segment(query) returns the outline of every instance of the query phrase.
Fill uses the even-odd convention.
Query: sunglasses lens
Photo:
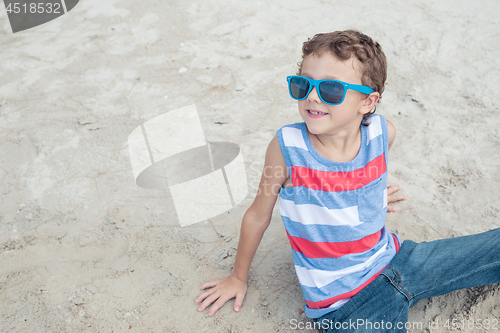
[[[293,98],[298,99],[302,99],[306,97],[307,93],[309,90],[309,82],[306,80],[302,78],[298,77],[293,77],[290,81],[290,92]]]
[[[327,103],[337,104],[341,102],[344,95],[344,87],[341,83],[332,81],[328,81],[320,83],[319,88],[321,96]]]

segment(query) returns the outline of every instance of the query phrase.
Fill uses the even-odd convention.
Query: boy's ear
[[[360,113],[365,114],[369,112],[373,109],[380,98],[380,93],[378,92],[374,92],[370,94],[369,94],[364,101],[364,103],[361,108],[360,111]]]

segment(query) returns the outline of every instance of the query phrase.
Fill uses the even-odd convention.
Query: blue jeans
[[[405,332],[409,308],[417,304],[419,299],[442,295],[460,289],[492,284],[500,281],[500,228],[478,234],[419,243],[409,240],[405,240],[394,258],[375,280],[354,296],[341,308],[314,320],[325,332]],[[422,323],[421,331],[427,327],[427,323]]]

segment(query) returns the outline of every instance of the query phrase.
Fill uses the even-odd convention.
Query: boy
[[[396,134],[394,126],[382,116],[373,114],[384,88],[386,76],[386,60],[380,45],[367,36],[356,31],[349,30],[317,35],[303,44],[303,57],[298,74],[287,78],[291,97],[298,100],[299,113],[305,122],[283,126],[268,146],[263,174],[256,198],[243,217],[239,245],[232,273],[222,279],[203,284],[200,289],[211,288],[196,299],[200,312],[213,302],[208,315],[212,315],[228,300],[235,297],[234,309],[239,312],[247,289],[246,281],[251,262],[263,234],[270,222],[272,211],[279,194],[280,211],[292,249],[295,266],[306,304],[305,311],[323,330],[349,332],[391,331],[404,332],[409,308],[417,303],[418,299],[440,295],[458,289],[489,284],[500,281],[500,228],[481,234],[418,244],[409,240],[401,244],[399,238],[385,228],[386,211],[393,210],[386,203],[406,198],[392,195],[398,188],[387,185],[387,156]]]

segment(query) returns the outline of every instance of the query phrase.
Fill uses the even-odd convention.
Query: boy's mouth
[[[310,109],[305,110],[307,111],[308,115],[312,118],[318,118],[328,114],[328,113],[323,112],[316,110]]]

